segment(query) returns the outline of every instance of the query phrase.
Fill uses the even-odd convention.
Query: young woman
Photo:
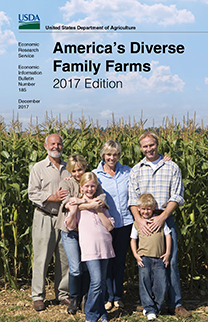
[[[81,250],[81,260],[86,263],[90,276],[90,286],[85,309],[86,317],[86,321],[96,322],[101,317],[102,322],[107,321],[107,312],[104,305],[105,297],[105,287],[107,267],[109,258],[113,258],[115,256],[112,244],[112,237],[110,232],[113,228],[114,220],[109,214],[106,208],[100,207],[95,210],[78,210],[79,199],[73,197],[73,205],[69,202],[64,206],[71,211],[65,221],[65,225],[70,230],[74,230],[78,225],[79,235],[79,242]],[[95,174],[91,172],[86,172],[81,178],[80,183],[81,191],[83,195],[82,198],[89,202],[94,198],[98,185],[98,180]]]
[[[69,156],[66,168],[70,172],[72,176],[70,180],[62,180],[60,183],[60,188],[68,190],[68,195],[62,203],[60,207],[58,216],[55,228],[61,229],[61,236],[64,249],[66,253],[69,266],[69,287],[71,302],[67,310],[68,313],[75,314],[77,310],[79,302],[80,302],[83,296],[87,293],[89,285],[89,279],[87,270],[86,265],[81,264],[81,259],[77,228],[71,231],[70,231],[65,227],[64,222],[68,212],[64,205],[69,201],[71,197],[80,197],[81,195],[80,185],[79,184],[82,176],[85,172],[87,165],[85,158],[80,155],[74,154]],[[100,184],[98,184],[95,194],[93,199],[89,199],[83,198],[79,199],[79,209],[97,209],[101,206],[105,206],[105,195],[103,192]],[[106,205],[107,209],[109,207]]]

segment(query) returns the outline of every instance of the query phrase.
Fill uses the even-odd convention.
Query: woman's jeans
[[[166,220],[166,222],[168,226],[171,230],[171,251],[170,260],[169,264],[167,268],[167,274],[169,287],[168,290],[168,298],[166,302],[169,309],[170,308],[174,308],[182,305],[181,291],[180,282],[180,277],[178,265],[178,248],[177,237],[173,215],[170,215]]]
[[[114,228],[111,232],[112,238],[112,242],[115,253],[115,257],[109,260],[106,283],[107,287],[107,301],[114,302],[112,301],[117,301],[122,299],[123,291],[123,285],[125,265],[126,260],[126,256],[130,241],[130,236],[132,225],[133,224],[125,226],[118,228]]]
[[[166,269],[162,259],[161,258],[142,256],[144,267],[139,267],[139,287],[140,297],[143,309],[146,311],[146,315],[152,313],[156,314],[156,315],[160,312],[164,302],[167,289],[167,280]]]
[[[90,286],[88,294],[87,302],[86,303],[85,308],[86,318],[85,316],[86,321],[96,322],[100,317],[107,320],[107,313],[104,306],[104,301],[106,286],[106,276],[108,261],[108,259],[98,259],[96,260],[86,261],[86,263],[90,276]]]
[[[81,253],[79,245],[79,242],[78,231],[74,231],[65,232],[61,231],[61,233],[62,243],[67,257],[69,268],[69,287],[70,297],[77,297],[81,300],[82,296],[86,294],[88,290],[89,284],[89,279],[86,264],[81,262]]]

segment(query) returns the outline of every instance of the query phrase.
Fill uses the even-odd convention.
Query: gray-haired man
[[[48,266],[55,252],[55,294],[57,299],[63,304],[69,305],[70,301],[68,291],[68,265],[66,256],[61,242],[60,231],[55,229],[55,225],[59,208],[61,201],[67,196],[67,191],[59,188],[59,184],[62,179],[69,176],[69,172],[65,169],[65,163],[60,159],[63,147],[62,138],[56,134],[51,134],[46,139],[44,146],[47,151],[48,155],[45,159],[35,164],[30,173],[28,192],[29,198],[35,206],[32,232],[33,250],[34,254],[32,280],[32,298],[34,302],[34,307],[37,312],[45,309],[44,301],[45,297],[45,282]]]

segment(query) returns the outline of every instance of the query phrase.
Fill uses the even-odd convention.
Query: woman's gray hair
[[[100,155],[102,159],[104,159],[104,155],[108,153],[111,150],[115,150],[118,155],[119,159],[120,158],[122,151],[120,143],[116,141],[112,140],[109,140],[103,144],[101,148]]]

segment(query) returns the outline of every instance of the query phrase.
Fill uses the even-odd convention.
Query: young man
[[[69,172],[65,169],[65,163],[60,159],[63,147],[62,138],[56,134],[51,134],[46,139],[44,146],[47,151],[48,155],[45,159],[35,164],[30,173],[28,190],[29,198],[35,206],[33,222],[32,234],[33,250],[34,254],[32,280],[32,297],[34,304],[34,309],[37,311],[41,311],[45,309],[44,301],[45,297],[45,282],[48,266],[55,252],[55,294],[57,299],[63,304],[69,305],[70,301],[68,293],[68,264],[61,240],[60,231],[54,228],[56,221],[59,208],[61,202],[66,196],[68,192],[59,188],[59,184],[62,179],[69,176]]]
[[[139,139],[140,147],[145,156],[145,158],[136,165],[133,168],[130,173],[129,188],[129,203],[130,209],[141,232],[146,235],[150,235],[154,231],[158,231],[166,221],[168,226],[171,230],[172,244],[170,263],[168,267],[168,277],[170,285],[168,292],[168,298],[167,302],[169,313],[174,314],[175,313],[183,317],[190,317],[191,315],[182,305],[179,270],[177,260],[178,252],[177,237],[175,227],[174,218],[172,213],[178,206],[184,203],[183,195],[184,193],[184,188],[179,167],[172,161],[164,162],[163,156],[158,153],[158,137],[152,132],[144,132]],[[148,222],[139,215],[137,205],[138,196],[146,192],[151,193],[154,197],[157,203],[156,216],[152,219],[152,223],[148,226]]]
[[[164,302],[167,289],[167,280],[166,269],[169,263],[169,260],[171,248],[171,232],[166,223],[161,228],[158,232],[154,232],[149,235],[143,235],[140,231],[136,222],[134,222],[131,234],[131,247],[133,254],[137,261],[139,268],[139,289],[141,302],[144,310],[143,313],[149,321],[155,319],[161,310]],[[141,217],[151,224],[156,206],[156,202],[154,198],[151,194],[145,193],[138,198],[138,210]],[[137,250],[137,238],[138,240],[138,249]]]

